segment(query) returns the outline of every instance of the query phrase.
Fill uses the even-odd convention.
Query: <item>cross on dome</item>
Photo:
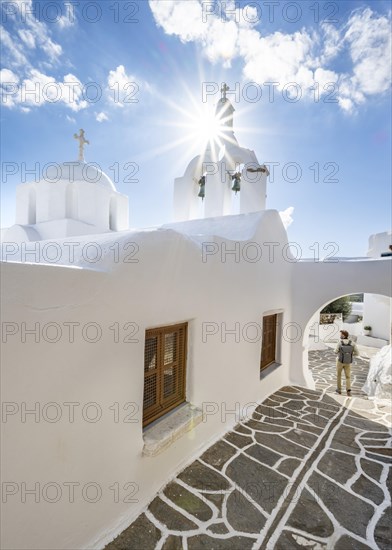
[[[90,144],[90,142],[84,138],[85,131],[81,128],[80,131],[79,135],[75,133],[74,136],[75,139],[79,140],[79,156],[78,158],[79,162],[84,162],[84,148],[85,144]]]

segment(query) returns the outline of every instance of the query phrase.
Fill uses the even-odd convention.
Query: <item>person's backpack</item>
[[[348,344],[341,344],[339,350],[339,362],[343,363],[344,364],[351,364],[353,360],[353,352],[354,348],[351,344],[351,340],[349,340]]]

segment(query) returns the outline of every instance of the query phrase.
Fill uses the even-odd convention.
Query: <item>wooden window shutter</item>
[[[265,368],[276,361],[276,340],[277,318],[277,314],[276,314],[263,317],[263,329],[262,344],[261,359],[260,368],[261,370]]]
[[[187,337],[187,323],[178,325],[163,327],[146,331],[144,363],[144,392],[143,415],[143,427],[165,414],[185,401],[186,363]]]

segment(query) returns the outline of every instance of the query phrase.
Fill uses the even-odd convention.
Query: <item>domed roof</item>
[[[109,177],[102,171],[97,163],[87,163],[79,161],[72,161],[59,164],[50,165],[46,170],[45,175],[45,180],[52,182],[63,180],[73,182],[86,182],[98,184],[110,189],[116,191],[115,185]]]

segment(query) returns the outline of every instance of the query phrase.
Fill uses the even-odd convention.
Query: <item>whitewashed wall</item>
[[[170,229],[117,235],[122,261],[113,265],[113,236],[104,237],[105,255],[94,271],[79,268],[11,263],[3,265],[3,318],[10,332],[2,351],[3,399],[7,404],[6,421],[2,423],[3,439],[2,481],[7,483],[7,502],[3,504],[4,523],[2,547],[12,549],[62,549],[101,548],[134,518],[168,479],[200,451],[237,421],[233,413],[225,413],[259,401],[289,381],[290,343],[283,341],[281,352],[282,366],[261,381],[259,372],[261,342],[249,343],[241,335],[238,342],[230,334],[224,343],[219,333],[203,342],[203,323],[225,323],[229,330],[238,322],[242,328],[249,322],[261,324],[263,312],[281,310],[284,323],[291,318],[290,295],[291,264],[278,255],[273,263],[266,258],[256,263],[228,256],[225,264],[219,253],[202,262],[200,238],[233,249],[233,243],[238,241],[241,247],[248,242],[286,242],[286,236],[278,212],[268,211],[253,216],[225,220],[225,227],[211,236],[193,238]],[[143,400],[144,335],[147,328],[183,322],[189,321],[187,384],[187,400],[200,408],[207,402],[218,403],[218,411],[155,458],[143,456],[142,404]],[[89,323],[97,323],[102,331],[102,338],[95,343],[83,341],[80,330]],[[137,323],[136,343],[124,343],[123,338],[130,333],[122,328],[128,323]],[[39,325],[38,343],[31,335],[21,342],[22,323],[28,328]],[[124,263],[124,257],[133,250],[127,245],[134,242],[138,245],[137,263]],[[49,323],[57,323],[63,331],[59,342],[47,342],[56,335],[49,330]],[[22,402],[29,410],[39,403],[37,423],[33,415],[22,416]],[[65,323],[75,323],[75,341],[70,344]],[[38,503],[30,494],[23,503],[23,490],[36,487]],[[76,403],[74,423],[69,421],[69,406],[64,403]],[[114,343],[114,323],[120,326],[120,343]],[[47,502],[54,497],[57,484],[62,491],[58,502]],[[134,504],[123,502],[136,487]],[[70,483],[74,483],[74,502],[69,502]],[[97,489],[103,492],[96,503],[85,501],[95,497]],[[98,410],[103,416],[94,423],[85,419],[96,416]],[[117,402],[120,422],[113,421]],[[58,411],[62,414],[57,422],[49,421]],[[124,417],[134,411],[131,422],[124,422]],[[115,502],[115,487],[119,488],[119,502]],[[88,333],[90,340],[96,334],[93,327]],[[133,409],[122,409],[128,403],[133,403]],[[231,240],[225,238],[230,224]]]
[[[392,300],[384,296],[368,294],[364,296],[364,304],[363,321],[364,325],[368,325],[372,326],[372,336],[391,342],[391,336],[392,306]],[[376,234],[370,236],[367,256],[374,258],[379,258],[382,253],[389,252],[389,247],[392,243],[392,234],[390,231]],[[383,261],[391,261],[387,259]]]
[[[367,254],[369,257],[378,258],[380,257],[381,253],[389,252],[389,247],[392,243],[392,232],[390,231],[374,234],[369,237],[368,250]]]
[[[391,334],[391,320],[392,300],[385,296],[370,294],[365,294],[364,299],[364,306],[363,321],[364,325],[370,325],[372,329],[371,335],[376,338],[379,338],[390,342]]]
[[[313,313],[338,296],[360,291],[387,294],[391,262],[384,261],[321,263],[304,262],[294,263],[281,252],[288,238],[276,210],[262,213],[191,222],[155,230],[94,237],[104,252],[100,261],[93,265],[79,255],[94,238],[80,237],[73,264],[67,267],[13,263],[3,264],[2,284],[3,332],[7,322],[7,335],[2,347],[3,422],[2,479],[4,489],[2,547],[10,549],[61,549],[101,548],[132,521],[158,490],[199,452],[238,421],[233,412],[260,401],[286,383],[313,385],[307,367],[307,326]],[[201,409],[207,403],[216,403],[216,412],[156,457],[144,457],[142,421],[144,348],[145,329],[187,321],[189,325],[187,379],[187,400]],[[261,342],[248,342],[241,330],[249,323],[261,324],[263,313],[279,312],[282,318],[281,366],[262,379],[259,371]],[[217,323],[219,333],[203,340],[203,323]],[[209,242],[219,251],[202,262],[202,243]],[[21,340],[23,322],[28,330],[38,324],[38,342],[32,334]],[[229,331],[239,324],[239,338],[228,334],[224,342],[221,331],[223,323]],[[264,253],[258,262],[249,261],[258,244]],[[272,262],[266,243],[279,242]],[[85,341],[95,336],[94,322],[103,333],[96,343]],[[53,322],[61,327],[61,337],[54,343]],[[139,328],[131,343],[123,341],[133,327]],[[69,323],[76,323],[73,343],[69,340]],[[38,406],[37,418],[25,411]],[[118,343],[115,339],[115,327],[120,329]],[[25,490],[37,489],[36,498]],[[232,253],[222,261],[225,248]],[[82,328],[90,327],[83,340]],[[74,422],[69,420],[73,406]],[[119,251],[119,262],[113,261]]]

